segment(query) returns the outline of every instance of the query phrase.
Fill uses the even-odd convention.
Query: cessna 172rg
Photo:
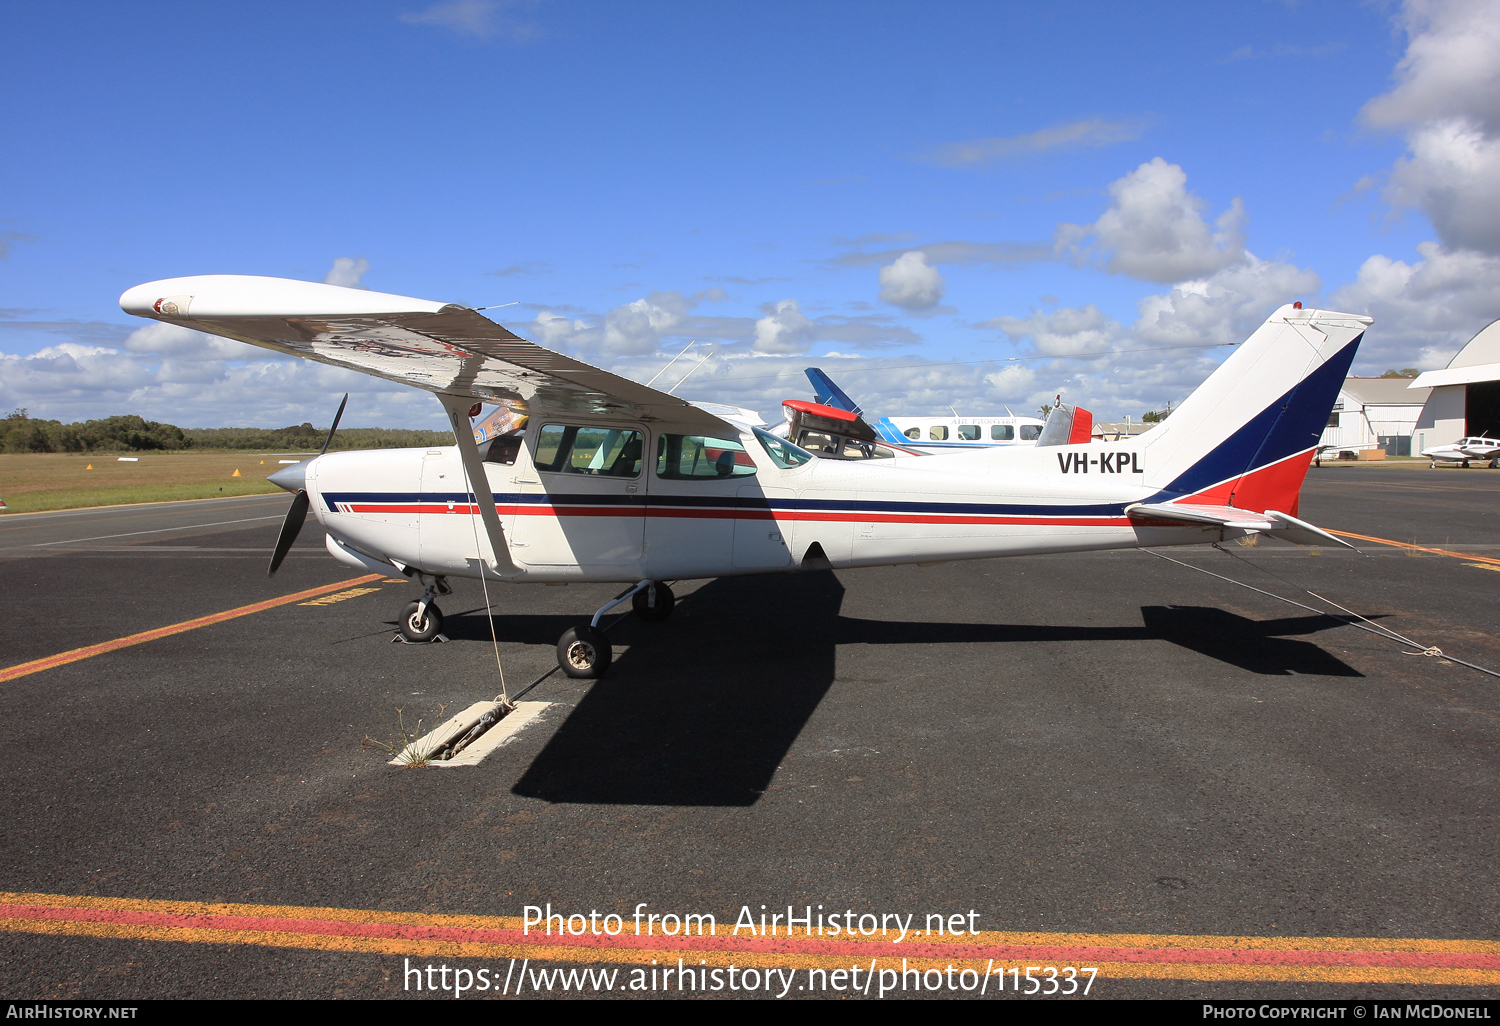
[[[722,576],[938,562],[1003,556],[1202,543],[1261,531],[1298,544],[1345,544],[1296,517],[1299,487],[1369,318],[1290,305],[1279,308],[1163,424],[1140,437],[1105,446],[1087,443],[999,448],[942,455],[855,460],[822,459],[755,426],[759,418],[737,407],[694,404],[530,343],[469,308],[351,288],[264,277],[217,275],[162,280],[131,288],[119,300],[124,311],[409,384],[436,393],[454,426],[456,447],[327,453],[286,469],[275,480],[296,493],[271,563],[274,574],[310,508],[325,528],[327,551],[350,567],[414,577],[427,588],[402,614],[401,630],[414,640],[433,637],[442,621],[434,601],[451,575],[521,583],[623,582],[631,588],[560,639],[557,659],[570,677],[598,677],[608,669],[612,653],[598,619],[627,596],[644,620],[663,620],[672,610],[671,581]],[[476,445],[471,420],[486,401],[528,416],[523,432]]]

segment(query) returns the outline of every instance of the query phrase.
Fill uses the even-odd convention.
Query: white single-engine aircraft
[[[430,640],[442,626],[435,600],[451,575],[521,583],[624,582],[632,587],[558,641],[559,666],[572,677],[599,677],[609,668],[612,650],[598,623],[605,611],[629,597],[643,620],[662,620],[673,608],[669,582],[714,577],[1210,542],[1262,531],[1297,544],[1346,544],[1296,517],[1300,486],[1369,317],[1286,305],[1277,310],[1166,421],[1141,437],[1107,445],[1086,443],[987,449],[944,455],[861,460],[822,459],[761,429],[751,411],[684,400],[529,343],[470,308],[337,286],[263,277],[218,275],[168,279],[131,288],[119,300],[124,311],[408,384],[435,393],[450,416],[456,447],[326,453],[277,473],[272,480],[296,494],[270,564],[274,574],[310,508],[326,530],[328,552],[350,567],[417,578],[426,591],[402,613],[401,630],[411,640]],[[529,415],[523,431],[476,445],[470,419],[486,401]]]

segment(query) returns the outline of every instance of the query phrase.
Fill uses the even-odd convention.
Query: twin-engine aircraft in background
[[[168,279],[131,288],[119,300],[124,311],[412,385],[435,393],[449,415],[458,445],[438,448],[326,453],[278,473],[273,480],[297,493],[273,559],[273,573],[309,507],[326,530],[328,552],[350,567],[414,577],[426,591],[402,613],[401,631],[415,641],[435,637],[442,620],[434,601],[452,575],[520,583],[622,582],[631,588],[559,639],[558,662],[570,677],[599,677],[610,665],[611,650],[598,622],[605,611],[628,597],[643,620],[663,620],[673,609],[672,581],[725,576],[1198,543],[1262,532],[1299,544],[1345,544],[1297,518],[1298,489],[1370,317],[1283,305],[1162,424],[1141,437],[1103,446],[1086,441],[885,459],[826,459],[766,431],[753,411],[681,399],[532,344],[469,308],[349,288],[273,278],[225,275]],[[486,402],[503,406],[520,424],[477,444],[471,420]]]
[[[1430,459],[1430,469],[1436,469],[1438,462],[1457,463],[1468,469],[1470,461],[1486,462],[1489,468],[1493,469],[1500,465],[1500,439],[1492,439],[1481,436],[1463,437],[1454,442],[1421,450],[1420,455]]]

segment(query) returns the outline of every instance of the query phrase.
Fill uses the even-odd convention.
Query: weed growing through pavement
[[[1261,540],[1261,535],[1258,533],[1251,533],[1243,536],[1237,541],[1238,545],[1245,547],[1254,547],[1259,545]]]
[[[447,705],[440,705],[431,730],[423,731],[423,721],[420,717],[412,728],[407,728],[404,722],[404,709],[396,706],[394,721],[388,721],[389,739],[382,740],[366,735],[361,744],[362,749],[372,748],[384,753],[389,759],[398,759],[409,768],[417,768],[427,765],[436,753],[436,746],[431,744],[420,750],[412,747],[416,741],[437,728],[443,721]]]

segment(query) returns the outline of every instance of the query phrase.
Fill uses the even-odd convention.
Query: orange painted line
[[[832,970],[856,963],[879,970],[1046,966],[1095,967],[1103,977],[1126,978],[1500,985],[1500,943],[1472,940],[1036,933],[993,931],[935,937],[909,933],[905,941],[893,943],[895,933],[831,937],[799,927],[789,936],[734,934],[731,916],[706,935],[636,935],[631,917],[617,922],[617,935],[597,933],[578,916],[583,934],[547,934],[513,916],[457,916],[366,910],[0,893],[0,932],[260,946],[380,954],[619,964],[674,964]]]
[[[1470,561],[1475,561],[1500,567],[1500,559],[1480,556],[1438,548],[1428,547],[1370,536],[1330,529],[1328,533],[1343,537],[1382,544],[1405,549],[1425,552]]]
[[[383,578],[384,574],[371,574],[362,577],[286,595],[167,626],[64,652],[55,655],[0,669],[0,682],[5,682],[27,675],[150,641],[329,593]]]

